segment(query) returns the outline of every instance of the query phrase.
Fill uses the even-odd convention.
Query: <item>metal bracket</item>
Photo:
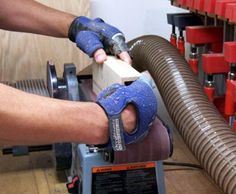
[[[54,64],[48,61],[47,66],[47,83],[49,92],[51,97],[54,98],[68,100],[75,101],[79,101],[79,86],[76,74],[76,68],[74,64],[64,64],[64,69],[63,78],[58,78],[57,76],[56,69]],[[62,170],[71,168],[72,160],[72,144],[70,143],[57,143],[53,145],[53,149],[55,154],[56,162],[56,167],[58,170]]]

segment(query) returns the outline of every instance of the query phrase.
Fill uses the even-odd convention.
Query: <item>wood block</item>
[[[129,64],[115,57],[108,56],[108,59],[102,64],[98,64],[94,62],[92,65],[93,79],[93,91],[97,94],[109,86],[114,83],[118,83],[120,84],[127,85],[131,82],[135,81],[137,79],[142,75]]]

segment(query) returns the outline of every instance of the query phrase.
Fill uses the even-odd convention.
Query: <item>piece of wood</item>
[[[98,64],[94,62],[92,65],[93,79],[93,91],[97,94],[109,86],[114,83],[118,83],[123,85],[127,85],[127,83],[134,81],[140,77],[141,75],[138,71],[134,69],[131,65],[115,57],[109,56],[108,56],[107,60],[102,64]]]
[[[60,77],[63,71],[63,67],[64,63],[74,63],[77,67],[78,72],[91,63],[91,60],[83,52],[78,49],[74,43],[67,39],[63,39],[44,36],[26,33],[11,32],[2,30],[0,30],[0,81],[12,81],[30,79],[36,79],[41,78],[46,79],[46,62],[49,60],[53,61],[57,67],[57,72]],[[76,15],[89,15],[89,1],[85,0],[37,0],[40,2],[47,5],[58,9],[64,11],[69,12]]]

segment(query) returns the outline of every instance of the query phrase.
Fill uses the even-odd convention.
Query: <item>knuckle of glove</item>
[[[96,19],[90,22],[91,28],[92,29],[98,33],[102,39],[102,41],[104,45],[104,47],[107,53],[111,53],[111,54],[115,55],[119,54],[124,51],[128,51],[129,49],[126,43],[125,42],[125,38],[122,32],[115,27],[108,24],[99,18]]]
[[[100,38],[97,33],[89,31],[81,31],[77,34],[76,39],[76,43],[77,47],[78,47],[84,52],[90,56],[88,57],[92,57],[95,51],[101,48],[103,48],[103,46],[100,40]]]
[[[68,33],[68,37],[72,42],[76,42],[76,37],[79,32],[82,31],[88,30],[87,26],[91,21],[92,20],[84,16],[80,16],[80,17],[75,18],[72,22],[69,28]]]
[[[117,34],[122,34],[122,32],[115,27],[111,25],[106,23],[100,19],[94,19],[96,20],[92,20],[89,24],[89,28],[93,31],[97,32],[98,33],[103,37],[109,39],[113,39],[111,38]]]
[[[101,18],[97,18],[93,20],[90,19],[84,16],[80,16],[75,19],[72,23],[69,30],[68,35],[69,39],[74,42],[76,42],[77,46],[91,57],[91,53],[95,51],[94,48],[96,48],[97,44],[95,46],[91,45],[96,43],[97,42],[91,41],[89,45],[87,40],[92,37],[87,38],[84,36],[91,33],[96,33],[97,38],[100,42],[101,46],[98,48],[103,48],[107,51],[106,52],[110,54],[117,55],[124,51],[129,51],[129,49],[126,43],[125,42],[125,38],[123,34],[120,30],[113,26],[104,22]],[[80,34],[84,31],[90,32],[90,33],[82,33],[83,35]],[[83,44],[86,42],[81,39],[85,39],[85,37],[87,42],[87,43]],[[77,36],[81,37],[82,38],[78,40]],[[87,48],[89,47],[93,47],[91,49]]]

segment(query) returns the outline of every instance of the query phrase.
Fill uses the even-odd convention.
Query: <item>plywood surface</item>
[[[50,151],[46,152],[33,153],[28,156],[21,157],[3,156],[0,157],[0,194],[13,194],[17,193],[24,194],[66,194],[67,192],[65,187],[66,179],[63,172],[57,173],[53,166],[53,158],[52,153]],[[185,167],[165,166],[165,170],[166,194],[223,194],[219,189],[205,173],[201,170]],[[174,146],[175,148],[173,156],[168,160],[171,161],[197,163],[195,158],[187,148],[182,139],[176,131],[173,136],[175,141]]]
[[[56,64],[59,76],[62,74],[63,68],[63,64],[72,62],[76,64],[78,71],[82,69],[90,63],[90,61],[87,56],[80,51],[75,45],[75,44],[66,39],[55,38],[25,33],[12,32],[0,30],[0,81],[8,81],[28,79],[45,78],[46,74],[46,64],[47,60],[51,60]],[[89,1],[85,0],[37,0],[40,2],[63,11],[67,11],[76,15],[89,15]]]

